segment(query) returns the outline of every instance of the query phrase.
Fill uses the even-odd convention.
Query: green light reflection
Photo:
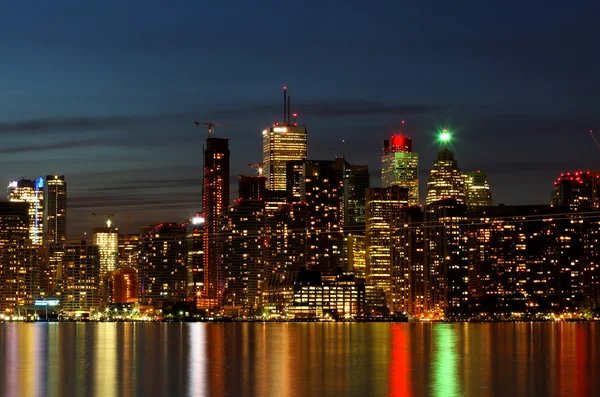
[[[434,337],[434,348],[432,366],[433,379],[432,386],[434,396],[444,397],[461,396],[458,380],[458,355],[456,352],[456,331],[453,325],[447,324],[435,324],[433,329]]]

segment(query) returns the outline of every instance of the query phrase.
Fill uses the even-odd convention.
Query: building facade
[[[388,139],[384,140],[384,144],[383,153],[381,158],[382,180],[382,187],[397,186],[408,188],[409,194],[409,205],[419,205],[419,161],[418,154],[412,151],[412,139],[399,135],[395,135]]]
[[[219,273],[220,267],[218,255],[220,232],[219,234],[220,216],[227,208],[229,204],[230,178],[230,153],[227,138],[208,137],[206,141],[206,147],[204,157],[204,172],[203,205],[204,227],[203,235],[204,241],[204,290],[200,298],[206,307],[217,306],[222,293],[222,287],[219,283],[220,277]]]
[[[448,143],[444,143],[442,148],[438,153],[432,169],[430,171],[430,175],[427,184],[427,191],[426,204],[429,205],[437,201],[445,199],[454,199],[460,204],[467,203],[466,177],[462,174],[454,157],[454,153],[449,148]]]
[[[61,297],[63,310],[69,313],[86,312],[91,312],[100,308],[101,304],[100,281],[100,257],[98,247],[83,240],[74,240],[66,244],[61,269],[59,273],[59,280],[62,286],[62,293]]]
[[[467,192],[467,204],[469,208],[476,207],[484,207],[493,205],[491,190],[486,174],[480,171],[468,172],[465,179]]]
[[[8,200],[12,202],[25,202],[29,204],[29,237],[33,245],[43,245],[44,237],[44,179],[40,177],[35,180],[20,179],[11,181],[8,187]]]

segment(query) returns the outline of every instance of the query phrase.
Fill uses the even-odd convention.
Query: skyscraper
[[[48,175],[46,178],[46,192],[45,209],[46,213],[45,232],[46,240],[48,244],[63,244],[66,240],[67,218],[67,185],[65,181],[65,177],[61,175]]]
[[[39,246],[32,246],[29,237],[29,204],[20,202],[0,202],[0,313],[13,312],[16,306],[27,304],[32,304],[35,299],[39,297],[39,273],[41,262]]]
[[[185,245],[186,233],[186,224],[170,223],[161,223],[145,228],[142,237],[142,244],[141,257],[138,272],[138,281],[140,285],[139,299],[142,304],[162,308],[170,303],[186,300],[188,278],[186,264],[186,249]]]
[[[306,264],[314,270],[318,270],[324,275],[334,275],[337,267],[342,267],[344,262],[343,253],[343,183],[342,172],[337,166],[335,161],[311,161],[304,162],[304,181],[301,191],[301,199],[308,204],[309,216],[309,222],[307,230],[307,260]]]
[[[395,135],[388,139],[384,140],[384,144],[383,153],[381,158],[382,170],[382,187],[397,186],[408,188],[409,200],[409,205],[419,205],[419,167],[418,154],[412,151],[412,139],[399,135]]]
[[[294,120],[291,120],[289,99],[286,87],[284,87],[284,117],[282,123],[277,123],[262,132],[263,138],[263,157],[264,175],[267,179],[266,184],[267,189],[278,191],[286,191],[287,187],[286,170],[288,161],[303,160],[307,159],[307,130],[305,126],[299,126],[296,121],[296,114],[294,114]]]
[[[450,198],[454,199],[460,204],[467,202],[467,197],[465,176],[461,173],[456,160],[454,158],[454,154],[449,148],[451,137],[450,133],[444,131],[439,138],[442,148],[438,153],[433,167],[430,172],[430,176],[427,185],[427,193],[426,204],[429,205],[440,200]]]
[[[266,178],[263,176],[259,176],[241,175],[238,177],[239,183],[239,198],[245,200],[265,200],[266,196],[266,191],[265,186]]]
[[[61,280],[63,286],[62,299],[62,309],[68,312],[73,313],[77,311],[91,311],[91,309],[96,309],[101,305],[99,263],[99,258],[98,247],[89,243],[84,240],[75,240],[65,245],[65,253],[63,257]]]
[[[398,222],[402,217],[403,207],[408,205],[408,188],[397,186],[393,186],[386,188],[371,188],[367,190],[366,223],[366,231],[367,251],[366,255],[367,277],[367,285],[382,290],[389,305],[392,301],[394,265],[394,251],[400,243],[399,238],[400,227]],[[404,227],[404,222],[401,226]]]
[[[492,197],[490,185],[489,185],[486,174],[480,171],[468,172],[466,175],[467,203],[469,208],[476,207],[484,207],[492,205]]]
[[[265,254],[264,250],[265,232],[264,212],[265,204],[263,200],[241,199],[235,202],[222,217],[223,248],[222,253],[223,261],[224,295],[223,304],[238,309],[247,314],[254,312],[260,304],[260,291],[263,281],[265,268],[264,264]]]
[[[117,269],[119,256],[119,237],[118,228],[112,227],[109,219],[106,227],[93,227],[93,244],[98,246],[99,252],[100,276],[103,277],[107,272],[111,272]]]
[[[8,186],[8,200],[12,202],[27,202],[29,205],[29,236],[33,245],[43,245],[44,229],[44,179],[40,177],[35,181],[24,179],[11,181]]]
[[[187,252],[187,265],[189,274],[188,277],[188,292],[194,297],[197,307],[200,303],[199,300],[204,290],[204,284],[205,280],[204,267],[205,263],[204,256],[204,241],[203,236],[205,219],[200,214],[196,214],[187,224],[186,248]]]
[[[204,179],[203,200],[204,222],[204,258],[205,262],[204,271],[205,280],[202,298],[208,307],[216,306],[222,288],[219,284],[219,264],[217,251],[219,242],[219,218],[229,205],[230,159],[230,153],[227,138],[217,138],[209,136],[206,141],[206,147],[204,155]]]
[[[62,257],[64,254],[64,245],[66,240],[67,218],[67,186],[64,176],[60,175],[48,175],[46,178],[45,190],[45,214],[44,231],[46,251],[46,258],[40,281],[42,290],[46,296],[53,296],[56,292],[56,280],[58,268],[62,262]]]

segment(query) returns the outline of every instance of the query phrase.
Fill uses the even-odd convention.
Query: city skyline
[[[343,139],[348,162],[378,168],[381,141],[400,129],[402,119],[424,166],[431,164],[436,153],[433,135],[439,125],[457,132],[456,156],[464,170],[483,169],[495,191],[495,203],[532,204],[548,201],[547,185],[563,170],[597,168],[598,151],[587,131],[599,128],[597,71],[599,58],[593,42],[595,6],[592,2],[578,9],[529,3],[517,13],[507,4],[492,10],[488,4],[478,4],[467,11],[436,1],[433,15],[422,6],[388,2],[367,10],[318,4],[316,16],[308,7],[296,9],[289,16],[291,25],[312,21],[310,30],[285,29],[280,35],[244,15],[251,15],[270,20],[284,12],[284,6],[238,4],[236,16],[214,5],[172,5],[165,14],[161,6],[131,2],[125,5],[108,2],[73,9],[67,2],[51,8],[42,4],[32,10],[18,3],[4,6],[6,38],[0,46],[9,56],[0,79],[0,131],[5,137],[0,180],[54,174],[66,175],[70,184],[70,239],[99,224],[91,212],[131,212],[131,230],[154,219],[190,218],[199,208],[203,130],[194,128],[190,121],[203,119],[237,125],[216,130],[216,136],[231,138],[232,176],[249,173],[247,165],[261,160],[261,132],[280,117],[279,88],[289,85],[299,122],[309,127],[309,159],[326,160],[340,153]],[[61,25],[46,17],[49,12],[69,16]],[[332,12],[347,22],[334,28],[329,16]],[[289,48],[289,56],[273,57],[273,49]],[[201,23],[196,16],[214,12],[215,18]],[[121,213],[114,220],[122,228],[126,215]],[[372,186],[379,186],[379,173],[373,172]],[[227,30],[218,21],[219,17],[229,20]],[[427,168],[422,166],[420,177],[424,184]],[[271,59],[267,69],[257,59]]]

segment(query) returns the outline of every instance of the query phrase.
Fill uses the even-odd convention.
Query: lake
[[[600,324],[584,323],[489,323],[483,324],[341,323],[27,323],[0,323],[0,396],[281,396],[445,396],[600,396]]]

